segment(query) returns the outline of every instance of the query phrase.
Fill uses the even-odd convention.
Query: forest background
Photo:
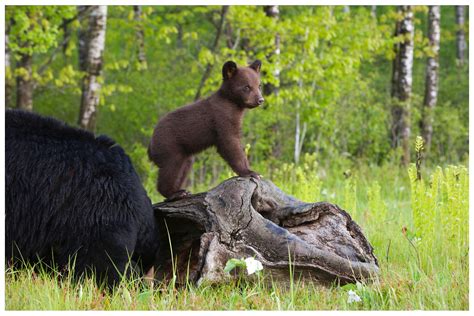
[[[157,170],[148,159],[146,151],[155,123],[166,113],[217,90],[221,82],[221,66],[229,59],[243,66],[257,59],[262,60],[262,79],[265,104],[247,113],[243,127],[243,143],[252,168],[290,193],[308,201],[328,200],[345,208],[365,230],[381,261],[389,267],[386,271],[406,271],[389,280],[387,287],[411,288],[406,298],[413,294],[415,282],[439,282],[441,288],[453,295],[444,301],[438,299],[447,293],[427,294],[414,303],[401,300],[374,300],[367,308],[468,308],[467,220],[468,216],[469,64],[468,59],[469,13],[466,6],[72,6],[6,6],[5,29],[6,49],[5,104],[7,108],[20,108],[51,116],[113,138],[130,156],[153,202],[162,200],[155,188]],[[192,192],[205,191],[234,174],[213,149],[197,156],[189,183]],[[433,263],[430,256],[438,248],[448,252],[442,261]],[[435,233],[437,220],[447,234]],[[390,250],[402,257],[390,262]],[[386,236],[379,230],[389,226]]]

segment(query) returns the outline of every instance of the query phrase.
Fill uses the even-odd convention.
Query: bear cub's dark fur
[[[216,146],[219,153],[239,176],[260,178],[258,174],[250,169],[249,164],[240,142],[242,121],[245,110],[255,108],[262,104],[264,100],[261,93],[260,78],[261,61],[257,60],[248,67],[237,67],[235,62],[229,61],[224,64],[222,69],[223,81],[219,90],[207,98],[182,107],[165,115],[159,121],[154,130],[148,150],[149,157],[159,168],[159,174],[157,184],[158,191],[169,201],[179,199],[189,194],[183,187],[193,162],[193,155],[211,146]]]

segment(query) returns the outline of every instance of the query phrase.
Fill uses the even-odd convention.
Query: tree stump
[[[291,268],[296,279],[300,277],[325,284],[337,281],[342,284],[371,279],[379,273],[377,258],[373,255],[373,248],[364,236],[359,226],[351,219],[350,215],[337,206],[326,202],[306,203],[284,193],[270,181],[247,178],[235,177],[225,181],[209,191],[193,195],[179,201],[156,203],[153,207],[161,227],[162,249],[160,253],[160,267],[157,272],[157,278],[170,279],[175,273],[178,283],[190,282],[199,284],[204,281],[215,283],[229,281],[233,276],[223,271],[228,260],[232,258],[241,258],[254,257],[262,263],[266,274],[270,274],[274,280],[289,281]]]

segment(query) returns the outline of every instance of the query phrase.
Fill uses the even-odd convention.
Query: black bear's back
[[[6,259],[20,257],[29,262],[39,257],[46,262],[53,261],[59,266],[66,265],[71,255],[77,253],[76,266],[79,271],[92,266],[101,272],[108,265],[107,256],[122,262],[124,253],[133,253],[135,257],[140,256],[145,266],[149,267],[154,258],[154,251],[158,241],[151,203],[129,158],[120,146],[106,136],[95,137],[93,133],[80,129],[71,127],[57,120],[18,110],[6,110],[6,128],[5,162],[6,172]],[[147,245],[148,249],[143,249],[143,245]]]

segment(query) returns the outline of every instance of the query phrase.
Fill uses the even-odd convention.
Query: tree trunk
[[[396,36],[401,36],[404,40],[399,44],[395,46],[396,53],[396,57],[393,63],[392,82],[392,96],[397,100],[392,108],[392,146],[397,147],[401,145],[403,150],[402,161],[403,165],[407,165],[410,160],[410,147],[409,143],[410,133],[410,101],[412,86],[413,50],[414,49],[413,40],[414,34],[413,13],[410,6],[400,6],[399,11],[403,16],[401,21],[397,22],[396,29]]]
[[[61,49],[64,56],[67,57],[67,51],[69,47],[70,41],[70,39],[72,35],[72,30],[68,21],[64,20],[63,21],[62,25],[63,33],[63,40],[61,44]]]
[[[10,78],[11,72],[12,74],[11,67],[11,58],[9,44],[9,30],[10,22],[6,20],[5,42],[5,73],[9,72],[9,76],[5,76],[5,106],[7,107],[11,107],[12,99],[12,89],[11,76]]]
[[[439,57],[440,41],[440,6],[429,6],[428,25],[428,37],[431,49],[430,55],[427,59],[425,78],[425,92],[423,106],[421,126],[422,131],[422,135],[425,141],[425,145],[426,151],[429,151],[432,139],[434,115],[433,111],[437,102],[438,88]]]
[[[372,5],[371,8],[371,15],[375,20],[377,17],[377,7],[376,5]]]
[[[273,75],[278,83],[280,80],[280,70],[279,66],[280,48],[280,34],[276,32],[274,40],[274,50],[270,56],[272,60],[275,65],[275,69]],[[263,8],[267,17],[272,18],[278,20],[279,18],[279,5],[274,5],[272,6],[264,6]],[[279,95],[279,87],[269,83],[264,85],[264,94],[267,95],[272,95],[270,94]]]
[[[331,284],[334,280],[342,284],[371,279],[377,276],[379,271],[377,259],[373,253],[373,248],[364,236],[360,228],[347,213],[335,205],[324,202],[314,203],[305,203],[285,194],[270,181],[235,177],[224,182],[208,192],[193,195],[179,201],[156,203],[153,207],[161,227],[163,248],[159,256],[161,263],[156,275],[158,279],[168,279],[175,275],[178,284],[210,282],[219,283],[229,281],[238,275],[234,272],[230,274],[224,272],[225,263],[232,258],[253,257],[263,264],[265,274],[278,281],[289,282],[292,276],[296,279],[302,278],[324,284]]]
[[[274,48],[270,56],[267,58],[272,61],[275,66],[273,74],[274,77],[278,83],[277,86],[271,83],[267,83],[263,85],[263,92],[264,96],[268,96],[272,95],[277,96],[279,95],[280,69],[279,67],[280,47],[280,34],[276,32],[274,40]],[[280,136],[281,130],[280,122],[276,121],[271,127],[272,131],[275,136],[275,140],[272,149],[272,156],[278,159],[282,154],[282,141]],[[271,6],[264,6],[263,8],[265,13],[267,17],[278,20],[280,11],[278,5]]]
[[[213,44],[211,50],[211,51],[214,56],[217,52],[217,51],[219,44],[220,38],[223,32],[224,28],[225,20],[229,7],[230,6],[222,6],[221,12],[220,19]],[[202,77],[199,85],[194,99],[195,101],[199,99],[200,97],[205,84],[211,73],[213,67],[213,63],[208,63],[206,66],[205,71]]]
[[[93,6],[90,13],[88,38],[87,71],[83,80],[81,106],[79,120],[79,125],[83,128],[93,131],[95,130],[95,122],[98,104],[100,95],[101,83],[99,78],[102,74],[103,57],[103,53],[105,45],[105,41],[107,14],[107,6]]]
[[[305,121],[303,124],[303,128],[301,132],[300,114],[301,102],[299,99],[296,104],[296,118],[295,137],[294,154],[294,158],[295,164],[299,163],[301,153],[306,133],[307,125]],[[298,85],[300,90],[302,90],[303,84],[302,80],[299,80]]]
[[[456,6],[456,19],[457,29],[456,36],[457,58],[459,65],[463,65],[465,60],[466,41],[465,37],[464,26],[465,12],[464,14],[465,8],[465,6]]]
[[[17,63],[17,69],[22,69],[21,73],[17,76],[16,80],[17,92],[17,98],[16,102],[17,108],[29,111],[33,111],[33,92],[34,86],[32,76],[32,56],[25,53],[21,53],[20,58]]]
[[[86,19],[85,11],[91,9],[87,6],[77,6],[78,13],[78,17],[80,25],[78,29],[78,48],[79,66],[79,70],[85,72],[87,69],[88,42],[88,35]]]
[[[134,14],[134,18],[136,30],[137,50],[138,60],[143,69],[145,69],[147,65],[146,55],[145,50],[144,31],[142,17],[142,13],[141,6],[135,6],[137,5],[133,6]]]

